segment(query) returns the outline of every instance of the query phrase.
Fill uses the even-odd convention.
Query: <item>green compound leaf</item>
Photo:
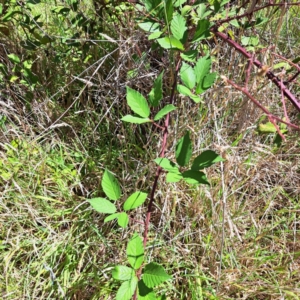
[[[123,282],[119,289],[118,290],[116,297],[116,300],[130,300],[132,297],[137,287],[138,279],[135,275],[131,280]]]
[[[182,81],[189,89],[193,89],[195,85],[196,81],[196,78],[195,73],[192,67],[186,63],[184,62],[183,61],[180,71],[180,77]]]
[[[89,200],[89,201],[91,205],[97,212],[101,213],[110,214],[114,214],[116,211],[116,206],[112,203],[106,199],[104,198],[100,198],[100,197],[98,198],[94,198]]]
[[[120,213],[119,212],[118,219],[118,225],[123,228],[126,228],[129,222],[129,220],[128,215],[124,212]]]
[[[150,114],[150,109],[145,98],[137,91],[127,86],[126,88],[127,90],[127,95],[126,99],[129,106],[135,113],[144,118],[148,118]]]
[[[133,269],[126,266],[123,266],[119,265],[115,267],[112,272],[112,277],[117,280],[122,280],[120,281],[128,280],[132,279],[135,275],[135,271]]]
[[[156,296],[152,288],[148,288],[145,284],[143,280],[141,279],[138,283],[138,300],[157,300]]]
[[[125,116],[121,119],[122,121],[131,123],[136,124],[141,124],[149,122],[151,122],[151,119],[147,118],[141,118],[130,115],[127,115]]]
[[[147,197],[147,193],[142,192],[138,191],[129,196],[128,198],[125,202],[123,206],[123,209],[126,211],[136,208],[142,205],[145,201]]]
[[[152,288],[157,286],[163,282],[172,278],[172,277],[167,274],[162,266],[156,263],[152,263],[154,262],[147,264],[144,269],[143,276],[143,280],[145,284],[148,288]]]
[[[171,172],[176,173],[180,173],[178,167],[173,162],[166,158],[157,158],[153,161],[156,163],[165,170]]]
[[[114,213],[108,216],[104,219],[104,223],[106,223],[112,220],[117,219],[120,213]]]
[[[117,180],[112,173],[107,170],[105,170],[101,183],[103,190],[109,199],[113,200],[117,200],[120,198],[121,194],[120,186]]]
[[[168,104],[157,113],[154,118],[155,121],[159,120],[169,113],[169,112],[173,111],[177,109],[174,105],[170,104]]]
[[[184,46],[183,45],[179,40],[172,36],[170,37],[166,37],[158,39],[157,40],[161,47],[165,49],[171,49],[173,48],[178,49],[183,51],[184,50]]]
[[[206,150],[194,159],[191,169],[194,171],[196,171],[201,170],[210,166],[214,164],[225,160],[215,152],[211,150]]]
[[[173,35],[177,40],[181,40],[184,36],[185,33],[187,29],[186,25],[186,21],[184,17],[177,13],[173,18],[171,22],[171,31]]]
[[[144,261],[144,249],[142,240],[140,236],[136,233],[134,235],[129,242],[127,248],[127,258],[131,266],[136,270],[141,266]]]
[[[181,180],[183,177],[181,173],[176,173],[168,172],[167,176],[166,177],[166,182],[171,183],[175,183]]]
[[[210,184],[207,179],[206,175],[202,172],[190,170],[186,171],[182,174],[185,181],[189,184],[205,184],[210,185]]]
[[[162,72],[155,80],[153,84],[153,88],[151,90],[149,94],[149,102],[151,106],[156,107],[158,106],[161,99],[163,98],[162,83],[163,73],[165,72]]]
[[[192,153],[192,144],[188,130],[185,135],[180,139],[176,146],[176,149],[175,154],[177,163],[181,166],[183,166],[187,165],[191,157]]]

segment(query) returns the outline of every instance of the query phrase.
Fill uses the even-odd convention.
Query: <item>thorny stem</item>
[[[284,114],[286,121],[290,122],[288,121],[290,121],[288,116],[285,102],[283,91],[281,89],[281,98],[283,106],[284,112]],[[283,75],[281,78],[281,82],[283,82],[283,77],[282,79]]]
[[[247,89],[238,85],[229,79],[223,76],[224,81],[232,86],[236,89],[242,92],[258,107],[267,115],[270,121],[275,127],[278,133],[279,134],[285,139],[279,129],[279,128],[275,122],[275,120],[285,124],[299,131],[300,131],[300,127],[289,122],[288,120],[286,121],[274,115],[266,108],[257,101],[250,93]]]
[[[250,12],[252,13],[247,12],[241,15],[236,16],[223,19],[224,20],[220,20],[216,23],[219,25],[226,23],[227,23],[233,20],[237,20],[249,16],[255,12],[262,10],[269,7],[273,7],[288,6],[300,6],[300,2],[293,3],[289,3],[284,2],[280,3],[269,3],[263,6],[257,7]]]
[[[163,170],[160,166],[158,166],[156,172],[155,176],[150,195],[146,216],[144,223],[144,237],[143,241],[144,249],[145,249],[147,243],[148,237],[148,233],[153,205],[155,200],[154,198],[158,183],[159,178]],[[161,149],[160,153],[160,157],[162,158],[166,155],[165,154],[167,147],[168,129],[170,121],[170,113],[168,113],[165,119],[165,123],[163,129],[163,133]],[[181,63],[181,59],[179,59],[175,70],[174,79],[171,92],[170,100],[170,104],[174,103],[175,99],[175,94],[177,83],[177,77],[179,70],[179,68]],[[136,274],[139,280],[140,280],[141,276],[142,266],[137,270]],[[134,300],[138,299],[137,298],[137,288],[136,290],[133,297]]]
[[[267,76],[270,80],[274,82],[275,84],[291,102],[298,111],[300,112],[300,102],[295,96],[284,84],[281,80],[270,71],[268,71],[265,76]],[[219,37],[230,45],[244,56],[248,58],[248,59],[252,59],[252,54],[247,51],[246,49],[236,42],[229,38],[229,36],[221,32],[219,32],[217,27],[214,27],[210,29],[215,35]],[[256,59],[253,59],[253,63],[256,67],[261,68],[262,68],[262,64]]]
[[[248,84],[250,79],[251,69],[253,64],[254,56],[251,56],[253,57],[249,59],[247,68],[246,73],[245,84],[245,88],[248,89]]]

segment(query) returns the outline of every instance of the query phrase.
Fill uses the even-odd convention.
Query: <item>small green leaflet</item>
[[[205,76],[206,76],[209,74],[211,66],[211,61],[210,57],[206,56],[198,60],[194,68],[196,77],[196,81],[198,84],[202,82]]]
[[[91,205],[97,212],[101,213],[110,214],[114,214],[116,211],[116,207],[114,204],[107,200],[108,199],[97,197],[99,198],[93,198],[89,200],[89,201]]]
[[[176,13],[171,22],[171,31],[174,37],[178,40],[182,40],[184,36],[187,29],[186,25],[186,21],[185,18],[180,15],[181,14]]]
[[[17,63],[15,64],[20,63],[20,58],[15,54],[8,54],[7,56],[11,62],[15,63]]]
[[[262,123],[258,124],[257,131],[262,134],[273,133],[277,132],[277,129],[275,127],[273,123],[269,122],[265,123]],[[286,133],[287,131],[285,123],[280,125],[280,130],[282,133]]]
[[[159,23],[158,23],[151,21],[145,21],[147,22],[139,23],[138,26],[145,31],[150,32],[154,32],[159,31],[160,27]]]
[[[196,64],[194,70],[195,70],[197,86],[196,89],[196,94],[200,94],[212,86],[216,78],[217,73],[208,73],[210,72],[211,64],[211,58],[207,56],[200,58]]]
[[[180,54],[181,58],[186,61],[191,62],[195,62],[196,58],[197,58],[198,52],[197,50],[190,50]]]
[[[155,80],[153,84],[153,88],[151,90],[149,94],[149,101],[150,105],[156,107],[158,106],[161,99],[163,98],[162,83],[163,73],[165,72],[162,72]]]
[[[192,67],[186,63],[184,62],[183,61],[180,71],[180,77],[182,81],[189,89],[193,89],[195,85],[196,81],[196,78],[195,73]]]
[[[218,162],[224,161],[224,159],[215,152],[211,150],[207,150],[203,152],[198,156],[194,159],[191,169],[195,171],[201,170],[210,166]]]
[[[125,212],[119,213],[117,220],[118,218],[118,225],[123,228],[126,228],[129,222],[129,220],[128,215]]]
[[[144,118],[148,118],[150,114],[150,109],[145,98],[137,91],[127,86],[127,102],[129,106],[135,113]]]
[[[175,183],[181,180],[183,177],[181,173],[177,173],[169,172],[168,173],[166,177],[166,182],[171,183]]]
[[[174,105],[170,104],[167,105],[163,108],[155,115],[154,120],[156,121],[162,118],[166,115],[172,111],[176,110],[177,109]]]
[[[198,15],[199,18],[202,19],[204,14],[206,10],[206,6],[205,3],[200,3],[202,4],[199,4],[197,9],[196,11]]]
[[[22,15],[22,13],[18,11],[14,10],[10,10],[4,17],[3,15],[2,21],[5,22],[11,20],[11,19],[15,14],[19,14]]]
[[[274,70],[275,70],[279,68],[285,68],[283,69],[287,70],[291,68],[289,64],[286,62],[281,62],[277,64],[276,64],[271,68]]]
[[[194,102],[198,103],[203,100],[199,97],[200,96],[195,95],[186,87],[182,85],[177,85],[177,89],[180,94],[190,97]]]
[[[205,173],[199,171],[187,170],[189,171],[185,171],[182,175],[183,175],[183,179],[189,184],[205,184],[210,185],[205,174]]]
[[[187,14],[191,12],[190,11],[194,8],[193,7],[189,5],[184,5],[186,6],[182,7],[181,11],[181,15],[184,17],[186,17]]]
[[[235,20],[230,21],[230,24],[237,28],[240,28],[240,22],[239,24],[238,20],[234,19]]]
[[[204,77],[203,84],[203,89],[205,90],[211,87],[214,83],[217,76],[217,73],[215,72],[211,73],[210,73]]]
[[[175,154],[177,163],[181,166],[183,166],[187,165],[191,157],[192,153],[192,143],[189,135],[189,131],[187,131],[185,135],[180,139],[176,146],[176,149]]]
[[[250,46],[248,45],[257,46],[259,43],[259,39],[255,36],[245,37],[247,36],[242,36],[241,40],[241,44],[245,46]]]
[[[170,22],[172,20],[174,8],[173,5],[173,0],[166,0],[162,2],[165,4],[165,12],[164,16],[165,16],[167,22]]]
[[[193,95],[193,93],[189,90],[191,89],[189,89],[185,86],[181,85],[177,85],[177,89],[180,94],[187,96],[189,96],[189,97]]]
[[[124,280],[129,280],[135,276],[135,273],[133,269],[125,266],[123,266],[119,265],[115,267],[112,272],[112,276],[114,279],[123,281]]]
[[[143,276],[143,280],[145,284],[148,288],[152,288],[157,286],[163,282],[172,278],[172,277],[167,274],[162,266],[156,263],[152,263],[154,262],[147,264],[144,269]]]
[[[104,219],[104,223],[105,223],[112,220],[117,219],[120,213],[114,213],[108,216]]]
[[[158,39],[157,40],[161,47],[165,49],[169,49],[176,48],[183,51],[184,50],[184,46],[183,45],[179,40],[172,36],[170,37],[166,37]]]
[[[199,41],[206,38],[210,36],[210,32],[209,30],[210,26],[210,22],[206,19],[201,19],[203,20],[199,20],[196,30],[195,34],[192,41],[194,42]]]
[[[203,98],[200,98],[200,97],[196,95],[193,95],[189,97],[196,103],[203,102]]]
[[[125,202],[123,206],[123,209],[126,211],[136,208],[142,205],[145,201],[147,197],[147,193],[142,192],[138,191],[136,192],[135,192],[130,196],[128,198]]]
[[[157,300],[157,299],[154,292],[152,288],[148,288],[145,284],[142,278],[138,283],[138,290],[139,292],[138,296],[138,300]]]
[[[101,183],[103,190],[109,199],[113,200],[117,200],[120,198],[121,194],[120,186],[117,180],[112,173],[107,170],[105,170]]]
[[[187,0],[176,0],[174,3],[174,7],[178,7],[183,5],[183,4],[187,2]]]
[[[149,122],[152,122],[152,120],[148,118],[141,118],[130,115],[127,115],[125,116],[121,119],[122,121],[131,123],[136,124],[141,124]]]
[[[142,240],[140,236],[136,233],[135,233],[133,237],[130,240],[127,246],[127,258],[131,266],[136,270],[141,266],[144,261],[144,249]]]
[[[158,31],[157,31],[153,33],[148,36],[148,40],[153,40],[159,38],[162,34],[164,32]]]
[[[138,279],[135,275],[131,280],[123,282],[118,291],[116,295],[116,300],[130,300],[132,297],[136,289],[138,281]]]
[[[154,161],[161,167],[165,170],[171,172],[176,173],[180,173],[178,167],[173,162],[166,158],[156,158]]]

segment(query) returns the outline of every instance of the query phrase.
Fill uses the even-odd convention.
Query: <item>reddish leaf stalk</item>
[[[283,105],[284,113],[286,121],[290,122],[288,121],[290,121],[288,116],[285,102],[283,91],[281,89],[281,100]],[[281,77],[281,82],[283,82],[283,80]]]
[[[248,89],[248,85],[250,78],[252,66],[253,64],[254,56],[253,56],[249,59],[247,68],[246,73],[245,84],[245,88]]]
[[[251,11],[251,13],[247,12],[241,15],[236,16],[227,18],[226,19],[220,20],[217,22],[218,26],[222,24],[227,23],[233,20],[237,20],[245,17],[249,17],[251,15],[255,12],[262,10],[269,7],[289,6],[300,6],[300,2],[295,3],[291,3],[284,2],[280,3],[270,3],[263,6],[256,7],[256,8]]]
[[[154,201],[154,195],[157,188],[158,181],[159,177],[162,172],[162,167],[158,166],[153,184],[150,196],[147,213],[146,215],[144,233],[144,239],[143,241],[144,247],[146,246],[148,237],[148,232],[150,221],[151,214]],[[165,121],[163,132],[162,146],[161,147],[160,157],[164,157],[165,155],[166,150],[167,146],[168,130],[170,118],[169,112],[166,116]],[[174,101],[175,97],[175,92],[177,84],[177,75],[179,71],[179,68],[181,61],[180,59],[176,67],[173,85],[172,88],[170,99],[170,103],[171,105]]]
[[[154,198],[158,183],[158,180],[163,170],[160,166],[158,166],[156,172],[155,176],[150,195],[146,216],[144,223],[144,233],[143,244],[145,249],[147,242],[148,238],[148,234],[152,210],[155,199]],[[164,158],[167,147],[168,129],[170,121],[170,114],[169,112],[166,116],[164,125],[163,130],[162,144],[160,153],[160,157]],[[174,103],[175,97],[175,93],[177,85],[177,76],[179,71],[179,67],[181,63],[181,59],[179,59],[179,60],[176,67],[174,77],[170,99],[170,104]],[[142,266],[136,271],[136,275],[140,281],[141,276]],[[136,290],[133,297],[134,300],[138,299],[137,298],[137,288]]]

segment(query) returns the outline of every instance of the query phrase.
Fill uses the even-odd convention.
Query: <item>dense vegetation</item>
[[[0,299],[13,299],[156,299],[300,299],[300,269],[299,139],[300,9],[298,1],[231,1],[147,0],[123,2],[83,0],[30,0],[26,1],[2,0],[0,4],[0,196]],[[150,268],[158,268],[161,279],[146,279]],[[141,246],[143,260],[132,259],[133,252]],[[138,290],[124,274],[124,269],[133,278],[139,279]],[[128,288],[121,297],[120,285],[128,282]],[[134,194],[139,204],[132,203]]]

